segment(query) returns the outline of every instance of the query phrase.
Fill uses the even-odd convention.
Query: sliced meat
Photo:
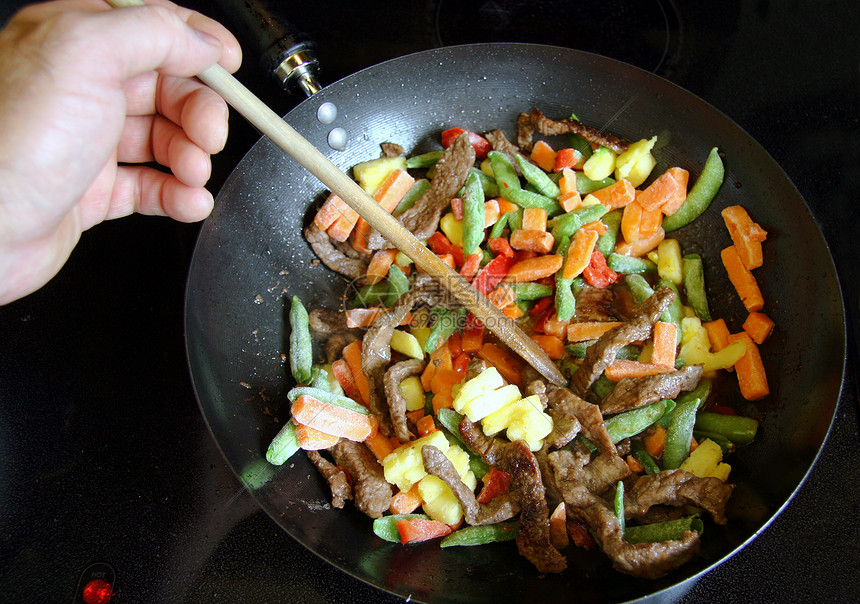
[[[567,389],[563,388],[554,388],[549,395],[549,409],[557,414],[563,414],[575,418],[581,426],[584,434],[597,448],[602,453],[615,454],[615,448],[606,429],[600,409],[597,405],[587,402]]]
[[[319,334],[329,335],[347,329],[346,318],[344,313],[328,309],[320,308],[316,308],[309,311],[309,321],[310,329]]]
[[[471,360],[467,366],[466,381],[470,380],[479,375],[484,371],[489,368],[490,364],[482,359],[476,357]]]
[[[555,477],[556,484],[564,499],[568,500],[567,490],[582,485],[592,493],[599,495],[607,491],[621,480],[627,478],[631,473],[625,461],[616,453],[601,453],[592,460],[588,454],[562,449],[549,454],[548,459]]]
[[[451,144],[436,164],[436,171],[428,190],[414,205],[399,216],[398,221],[419,239],[427,240],[437,228],[443,210],[449,205],[451,200],[462,187],[475,161],[475,151],[468,138],[468,133],[463,133]],[[372,250],[386,248],[392,246],[373,228],[368,236],[367,247]]]
[[[511,142],[501,130],[494,130],[484,134],[484,136],[492,146],[493,150],[503,153],[510,159],[514,168],[518,175],[521,175],[521,170],[518,163],[515,158],[519,151],[518,147]]]
[[[714,477],[702,478],[681,470],[668,470],[659,473],[640,477],[632,487],[625,494],[625,515],[635,518],[641,517],[647,513],[652,506],[660,505],[679,506],[692,505],[706,510],[718,524],[726,524],[725,510],[734,486]]]
[[[530,151],[532,147],[532,138],[535,130],[545,136],[553,136],[571,133],[579,135],[588,141],[603,147],[607,147],[619,153],[626,151],[629,146],[629,142],[598,129],[584,124],[576,119],[570,118],[559,120],[553,120],[544,116],[542,112],[535,108],[528,114],[521,114],[518,119],[518,135],[517,140],[518,144],[523,151]]]
[[[669,373],[637,378],[631,377],[626,377],[620,380],[613,389],[600,403],[600,408],[604,415],[609,415],[644,406],[657,401],[674,398],[682,391],[694,390],[704,372],[701,365],[688,365],[679,370]]]
[[[541,379],[534,379],[527,383],[524,392],[525,396],[538,396],[540,401],[542,410],[546,409],[548,402],[547,387],[545,382]]]
[[[321,230],[316,225],[312,224],[304,229],[305,237],[320,260],[329,268],[352,279],[358,278],[366,274],[369,258],[351,258],[338,249],[327,233]]]
[[[345,330],[330,335],[326,341],[324,347],[327,363],[333,363],[341,357],[343,349],[349,344],[360,339],[353,330]]]
[[[412,359],[393,364],[385,373],[383,380],[385,393],[395,436],[403,443],[407,442],[415,436],[409,432],[406,415],[406,401],[400,389],[401,382],[408,377],[418,375],[424,370],[425,364],[422,360]]]
[[[393,493],[391,486],[384,478],[383,469],[371,451],[362,443],[342,439],[331,450],[335,463],[345,469],[353,479],[354,497],[355,504],[358,509],[371,518],[378,518],[389,509]]]
[[[619,318],[614,310],[615,302],[615,296],[613,288],[601,288],[589,286],[584,286],[576,295],[576,308],[574,316],[575,320],[580,321],[617,321]]]
[[[422,449],[422,457],[425,469],[428,473],[438,477],[450,488],[460,503],[467,522],[471,525],[476,526],[501,522],[512,518],[521,511],[517,500],[518,494],[510,492],[496,497],[488,503],[484,504],[479,503],[473,492],[462,480],[452,462],[438,448],[431,445],[425,445]]]
[[[385,142],[380,145],[381,149],[381,156],[387,158],[397,157],[405,154],[404,148],[400,145],[395,143]]]
[[[617,352],[625,346],[638,340],[644,340],[649,337],[654,323],[673,300],[676,295],[674,291],[667,287],[662,287],[642,303],[637,317],[630,321],[625,322],[609,330],[595,343],[588,347],[585,357],[580,367],[573,375],[570,382],[571,391],[582,398],[594,382],[615,359]]]
[[[351,500],[353,497],[353,491],[346,473],[321,455],[319,451],[311,450],[306,451],[308,457],[328,483],[332,494],[332,505],[337,508],[343,508],[346,500]]]

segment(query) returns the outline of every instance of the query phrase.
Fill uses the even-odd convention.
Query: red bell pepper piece
[[[484,476],[482,489],[477,498],[478,503],[483,504],[488,503],[497,496],[506,493],[510,490],[511,476],[509,473],[491,467],[488,473]]]
[[[460,273],[465,279],[470,280],[475,276],[480,269],[480,263],[483,257],[481,253],[476,253],[465,258]]]
[[[516,253],[510,245],[507,239],[500,237],[496,238],[489,238],[487,241],[489,250],[496,255],[504,255],[512,258],[515,257]]]
[[[454,359],[453,363],[453,367],[454,371],[464,376],[466,375],[469,363],[471,359],[466,352],[462,352]]]
[[[498,255],[492,260],[480,271],[472,282],[473,286],[484,295],[488,295],[505,277],[514,263],[514,258],[503,255]]]
[[[583,276],[590,286],[597,287],[606,287],[616,281],[619,276],[616,272],[609,268],[603,255],[599,250],[594,250],[589,265],[583,270]]]
[[[440,256],[447,254],[451,254],[453,256],[455,263],[458,267],[462,267],[464,260],[464,252],[462,247],[454,245],[442,232],[436,231],[428,238],[427,243],[428,247],[436,254]]]
[[[581,168],[583,163],[584,156],[579,150],[571,148],[564,148],[557,152],[553,171],[557,173],[562,171],[566,168]]]
[[[457,220],[462,221],[463,219],[463,205],[462,200],[458,197],[456,197],[451,200],[451,206],[452,212]]]
[[[532,308],[529,312],[529,315],[537,317],[545,313],[545,311],[551,307],[553,303],[553,297],[546,297],[540,299]]]
[[[469,140],[474,148],[476,155],[476,159],[480,160],[485,158],[492,147],[488,140],[476,133],[459,128],[451,128],[442,132],[441,137],[441,143],[443,147],[447,149],[463,132],[468,132]]]

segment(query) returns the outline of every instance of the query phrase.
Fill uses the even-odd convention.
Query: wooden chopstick
[[[512,350],[518,354],[547,379],[558,386],[566,385],[567,381],[546,353],[512,321],[462,277],[447,265],[374,200],[353,180],[228,72],[216,64],[197,76],[260,131],[340,197],[394,246],[414,261],[416,265],[436,279],[467,309]],[[141,0],[106,0],[115,8],[145,5]]]

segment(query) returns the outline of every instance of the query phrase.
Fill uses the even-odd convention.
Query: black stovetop
[[[195,402],[185,358],[183,330],[184,285],[198,227],[136,216],[101,225],[86,233],[63,271],[42,290],[0,309],[0,599],[18,602],[72,602],[82,574],[93,563],[106,563],[115,573],[115,602],[397,602],[397,598],[355,580],[303,549],[257,508],[221,457]],[[712,103],[750,133],[780,164],[808,202],[827,239],[839,271],[849,316],[849,354],[847,376],[831,433],[817,463],[792,502],[753,543],[699,580],[687,594],[671,594],[679,601],[856,601],[860,586],[860,440],[856,372],[860,268],[856,240],[860,227],[857,191],[860,184],[858,45],[860,14],[850,2],[629,3],[612,8],[603,3],[411,1],[321,2],[295,7],[293,18],[318,42],[324,84],[385,59],[442,44],[489,41],[547,42],[602,53],[652,70]],[[258,135],[236,117],[227,151],[215,158],[211,188],[215,193]],[[249,57],[238,77],[282,114],[301,100],[270,86]],[[187,4],[220,19],[226,19],[219,5],[200,1]],[[12,2],[0,10],[4,22],[21,2]]]

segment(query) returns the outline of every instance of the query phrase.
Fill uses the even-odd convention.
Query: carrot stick
[[[510,236],[510,245],[513,249],[537,252],[543,254],[547,254],[551,251],[555,241],[551,233],[540,230],[531,230],[519,229],[513,231]]]
[[[641,205],[634,201],[625,206],[622,215],[620,229],[623,239],[627,242],[632,244],[637,242],[640,237],[639,231],[643,209]]]
[[[422,373],[420,379],[422,387],[425,392],[431,392],[431,383],[432,379],[435,374],[437,365],[433,362],[429,362]]]
[[[339,197],[333,194],[326,201],[323,206],[329,205],[327,211],[330,215],[334,214],[337,218],[325,229],[330,237],[336,241],[343,242],[347,240],[355,225],[359,218],[358,213],[348,205]],[[324,215],[321,219],[323,223],[328,219]]]
[[[337,359],[332,365],[332,370],[335,377],[338,381],[347,396],[358,402],[363,401],[362,396],[356,384],[355,379],[347,362],[343,359]]]
[[[637,196],[637,201],[645,210],[660,210],[667,215],[673,214],[686,199],[689,176],[689,171],[679,167],[674,167],[669,169],[654,181]]]
[[[746,346],[746,353],[735,363],[735,367],[741,394],[747,400],[757,400],[769,394],[769,388],[765,371],[758,347],[752,339],[745,331],[729,335],[729,342],[742,341]]]
[[[414,424],[416,424],[418,420],[425,416],[425,408],[421,408],[414,411],[410,411],[406,412],[407,420]]]
[[[543,351],[544,350],[551,359],[556,360],[560,359],[564,356],[565,352],[564,342],[559,338],[553,335],[541,334],[532,334],[531,338],[536,341]]]
[[[321,231],[326,231],[341,215],[339,204],[348,207],[343,200],[333,193],[331,193],[316,213],[313,222]]]
[[[643,208],[640,220],[639,231],[639,240],[648,239],[656,234],[661,227],[663,217],[663,213],[659,208],[651,210],[648,210]]]
[[[404,170],[398,168],[392,171],[378,187],[373,197],[381,206],[389,212],[393,212],[402,198],[414,183],[414,178]],[[359,218],[352,233],[352,244],[355,249],[365,253],[369,253],[367,246],[367,237],[370,231],[370,226],[363,218]]]
[[[567,532],[566,509],[564,502],[560,502],[552,513],[549,518],[549,523],[550,539],[553,546],[560,549],[567,547],[570,542],[569,536]]]
[[[651,359],[651,363],[674,368],[677,348],[677,324],[672,322],[667,322],[659,321],[654,324],[653,335],[653,340],[654,344]]]
[[[730,280],[740,297],[744,305],[748,311],[752,312],[761,310],[764,305],[764,300],[762,294],[755,278],[749,270],[745,267],[738,254],[736,247],[734,245],[726,248],[721,252],[721,258]]]
[[[387,277],[390,268],[399,250],[393,249],[377,250],[371,258],[366,273],[367,283],[372,284],[378,283]]]
[[[662,425],[656,424],[643,438],[643,443],[647,451],[653,457],[659,457],[662,455],[666,440],[667,431]]]
[[[557,153],[549,144],[542,140],[538,140],[534,145],[530,154],[530,159],[546,172],[552,172],[555,165]]]
[[[774,327],[774,322],[766,314],[759,312],[751,312],[743,324],[744,331],[748,333],[755,343],[760,345],[769,337]]]
[[[614,321],[598,321],[594,322],[572,322],[567,326],[566,335],[569,342],[578,342],[591,340],[599,338],[605,333],[616,326],[620,325],[620,322]]]
[[[327,449],[335,445],[340,439],[340,437],[323,432],[300,423],[296,423],[296,435],[300,448],[304,450],[318,450]]]
[[[547,219],[547,210],[540,208],[525,208],[523,211],[522,228],[523,230],[540,231],[546,231]]]
[[[514,320],[520,318],[525,314],[521,307],[514,303],[512,303],[502,309],[503,314],[509,318]]]
[[[563,256],[559,255],[545,255],[520,261],[514,264],[510,269],[504,279],[505,282],[510,282],[521,283],[535,281],[542,278],[554,275],[562,266],[563,260]]]
[[[644,377],[653,375],[657,375],[674,371],[674,367],[669,367],[652,363],[645,363],[631,360],[617,359],[606,368],[605,373],[606,377],[610,380],[616,382],[626,377]]]
[[[453,361],[447,339],[446,341],[439,345],[435,351],[430,354],[430,362],[436,365],[438,370],[453,370]]]
[[[484,213],[485,221],[484,228],[487,228],[495,224],[501,216],[501,212],[498,200],[496,199],[492,199],[485,201],[485,208]]]
[[[372,425],[369,416],[335,405],[322,402],[308,395],[301,395],[291,404],[291,414],[297,423],[335,436],[357,441],[363,441],[372,433]]]
[[[575,234],[568,249],[563,271],[562,275],[564,279],[573,279],[582,273],[589,264],[598,239],[600,235],[595,230],[580,228]]]
[[[701,324],[706,330],[712,349],[716,352],[726,347],[729,343],[728,337],[729,339],[730,332],[724,320],[722,318],[707,322]]]
[[[358,340],[349,344],[343,349],[342,354],[344,359],[347,363],[352,374],[354,382],[361,398],[357,400],[366,406],[369,406],[369,383],[367,378],[363,371],[361,357],[361,341]]]
[[[609,210],[625,207],[635,200],[636,195],[634,187],[627,179],[621,179],[610,185],[601,189],[592,192],[591,194],[599,200],[601,204],[611,209]]]
[[[385,436],[381,432],[377,432],[376,434],[366,439],[364,443],[379,461],[383,459],[393,451],[395,447],[392,443],[390,438]]]
[[[639,238],[636,242],[632,243],[626,241],[621,241],[616,245],[615,252],[621,254],[636,257],[641,257],[657,247],[660,242],[664,240],[665,236],[665,232],[661,225],[653,236],[647,239]]]
[[[558,319],[557,313],[553,312],[541,323],[541,329],[545,334],[554,336],[564,341],[567,337],[567,328],[570,323],[570,320],[562,321]],[[537,330],[537,325],[534,329]]]
[[[391,514],[410,514],[422,504],[422,499],[418,489],[418,484],[416,483],[407,491],[398,491],[392,498],[390,508]]]
[[[452,528],[443,522],[419,518],[400,519],[396,525],[401,538],[402,544],[419,542],[445,536],[452,532]]]
[[[493,365],[507,381],[518,386],[522,386],[522,371],[525,363],[512,353],[492,343],[485,343],[481,348],[478,354],[481,358]]]
[[[766,239],[767,233],[757,223],[753,222],[746,210],[742,206],[737,205],[724,208],[721,213],[733,242],[744,265],[750,271],[763,265],[763,256],[761,242]]]

